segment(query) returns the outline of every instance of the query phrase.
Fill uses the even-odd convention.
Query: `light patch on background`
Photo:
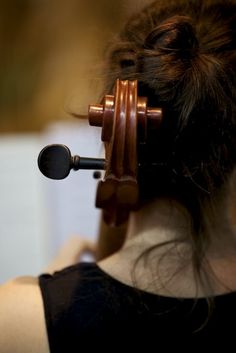
[[[42,134],[35,134],[2,135],[0,139],[0,258],[0,283],[17,276],[24,275],[39,275],[53,258],[56,252],[70,236],[80,236],[95,240],[97,236],[100,216],[100,210],[95,208],[95,201],[97,182],[93,177],[93,171],[72,171],[66,180],[59,181],[49,180],[40,173],[37,164],[38,153],[48,143],[64,143],[70,148],[72,155],[77,154],[90,157],[101,157],[100,129],[88,127],[87,121],[82,123],[54,124]]]

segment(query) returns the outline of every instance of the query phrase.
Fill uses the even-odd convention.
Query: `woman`
[[[153,137],[145,151],[138,151],[147,168],[139,171],[139,185],[141,197],[139,209],[130,216],[125,242],[120,250],[96,263],[74,265],[52,275],[42,275],[38,278],[20,278],[3,285],[0,291],[0,352],[78,352],[80,347],[108,349],[112,340],[119,349],[128,343],[133,349],[144,345],[147,350],[157,344],[168,349],[173,344],[182,349],[190,342],[196,346],[206,342],[224,343],[224,347],[234,341],[234,322],[236,315],[236,239],[231,202],[234,186],[236,158],[235,147],[236,129],[235,114],[236,66],[235,45],[236,1],[211,1],[157,0],[128,22],[111,51],[109,59],[108,91],[114,84],[115,79],[138,79],[139,96],[148,96],[149,105],[163,108],[163,124],[158,138]]]

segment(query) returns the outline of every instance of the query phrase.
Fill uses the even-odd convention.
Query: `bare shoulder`
[[[38,279],[33,277],[20,277],[5,283],[5,284],[0,287],[0,353],[33,353],[50,353],[48,344],[43,304],[41,293],[38,283]]]

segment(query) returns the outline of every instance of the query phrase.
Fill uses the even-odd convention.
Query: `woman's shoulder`
[[[83,275],[94,277],[98,269],[96,264],[82,263],[69,266],[55,272],[42,274],[39,277],[27,276],[18,277],[10,280],[0,286],[0,353],[33,353],[50,353],[45,317],[44,294],[43,285],[47,286],[51,286],[55,285],[55,292],[59,288],[64,288],[63,281],[67,278],[67,283],[71,281],[71,286],[76,283],[76,279]]]
[[[25,353],[32,352],[32,346],[35,353],[47,353],[49,352],[43,306],[42,298],[38,281],[38,278],[27,276],[13,279],[0,286],[0,341],[1,353]]]

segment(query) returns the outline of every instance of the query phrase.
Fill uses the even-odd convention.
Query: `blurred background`
[[[129,16],[151,1],[127,0],[0,0],[0,170],[0,283],[15,276],[27,274],[37,275],[45,268],[66,238],[76,234],[93,239],[97,236],[100,213],[94,206],[96,184],[91,171],[73,173],[63,181],[51,181],[40,174],[37,165],[37,158],[41,149],[48,143],[62,143],[68,145],[73,154],[91,157],[98,157],[104,154],[100,138],[100,129],[88,127],[87,121],[74,118],[69,113],[86,114],[88,104],[99,102],[102,94],[103,84],[104,56],[107,46]]]

